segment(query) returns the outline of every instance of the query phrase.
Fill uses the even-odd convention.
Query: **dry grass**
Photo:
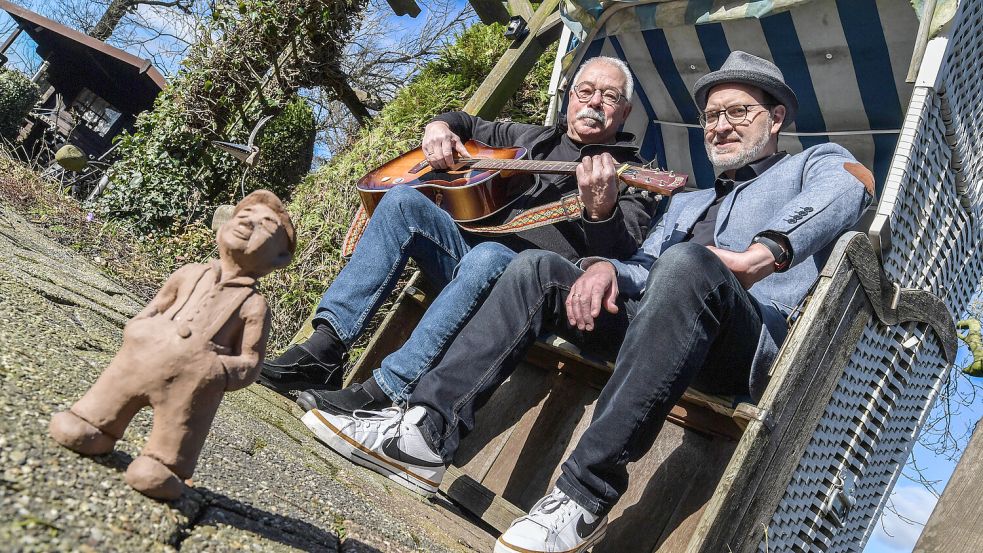
[[[38,170],[12,158],[0,148],[0,201],[12,207],[47,234],[51,239],[88,257],[141,298],[149,301],[169,274],[181,264],[208,258],[213,248],[211,231],[198,225],[187,228],[181,236],[138,236],[122,225],[92,218],[74,199],[63,195],[56,184],[42,179]]]

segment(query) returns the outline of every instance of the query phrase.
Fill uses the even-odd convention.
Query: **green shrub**
[[[240,0],[218,3],[210,14],[208,34],[191,48],[171,86],[160,94],[152,111],[140,115],[133,133],[122,137],[117,152],[121,159],[109,170],[110,185],[92,208],[101,216],[127,222],[139,232],[165,231],[207,218],[217,204],[233,202],[241,194],[240,183],[256,186],[262,181],[288,194],[291,184],[309,168],[302,163],[309,154],[309,125],[303,110],[295,99],[297,89],[319,83],[336,63],[353,25],[360,19],[366,0]],[[209,144],[211,140],[245,143],[255,122],[267,114],[279,114],[285,110],[292,123],[273,122],[271,138],[264,138],[266,159],[243,183],[244,165]],[[277,137],[286,139],[286,144],[277,143]]]
[[[298,96],[288,103],[281,114],[270,121],[261,131],[257,139],[260,150],[259,163],[249,173],[245,184],[246,194],[262,187],[275,193],[284,201],[289,200],[295,187],[310,170],[313,157],[313,150],[316,133],[316,122],[313,110],[307,101]]]
[[[0,138],[12,142],[16,140],[18,131],[24,119],[39,99],[39,89],[29,78],[19,71],[6,69],[0,69]]]
[[[186,110],[181,109],[176,87],[169,87],[158,97],[153,110],[139,115],[134,132],[121,134],[118,150],[121,159],[108,170],[111,184],[101,196],[94,200],[90,208],[103,218],[127,222],[142,234],[159,231],[168,232],[183,225],[206,220],[220,203],[234,203],[243,196],[238,186],[247,167],[228,154],[211,145],[204,135],[189,124]],[[314,115],[307,102],[295,96],[281,112],[263,128],[257,140],[261,153],[259,164],[249,172],[245,184],[246,192],[265,186],[286,199],[310,168],[314,136]],[[245,143],[248,137],[247,129],[229,140]]]

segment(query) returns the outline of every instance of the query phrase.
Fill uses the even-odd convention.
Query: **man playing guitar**
[[[581,161],[575,176],[551,175],[515,175],[506,184],[516,197],[508,207],[478,223],[500,228],[528,211],[577,193],[584,207],[579,218],[563,218],[544,226],[519,226],[507,234],[486,235],[459,227],[449,215],[415,189],[401,185],[388,190],[377,205],[349,261],[324,294],[314,318],[315,331],[311,338],[263,364],[260,382],[285,395],[300,391],[299,405],[345,415],[357,409],[378,409],[405,402],[417,379],[429,369],[477,307],[516,252],[532,248],[552,251],[572,261],[585,257],[627,258],[637,249],[658,206],[658,198],[618,185],[616,162],[638,161],[633,135],[617,131],[631,112],[632,78],[626,64],[614,58],[598,57],[583,63],[569,92],[566,120],[553,127],[506,122],[489,122],[458,111],[443,114],[427,125],[421,147],[432,169],[447,169],[455,164],[455,156],[469,157],[463,142],[473,139],[495,147],[519,146],[527,149],[532,160]],[[369,381],[341,390],[343,357],[384,300],[390,295],[409,257],[442,290],[405,345],[385,359]]]

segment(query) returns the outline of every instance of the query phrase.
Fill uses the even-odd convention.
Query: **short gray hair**
[[[630,102],[632,98],[634,85],[632,74],[627,64],[622,60],[617,58],[606,56],[597,56],[589,59],[582,63],[574,76],[573,83],[574,87],[577,84],[582,73],[588,66],[594,63],[603,63],[616,68],[622,72],[625,78],[625,90],[623,91],[626,101]]]

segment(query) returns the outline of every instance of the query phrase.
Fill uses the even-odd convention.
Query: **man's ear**
[[[773,123],[771,133],[777,135],[781,129],[783,125],[785,118],[787,114],[787,111],[784,105],[778,105],[774,107],[773,116]]]
[[[630,101],[626,100],[624,110],[623,121],[626,121],[632,110],[633,105]]]

